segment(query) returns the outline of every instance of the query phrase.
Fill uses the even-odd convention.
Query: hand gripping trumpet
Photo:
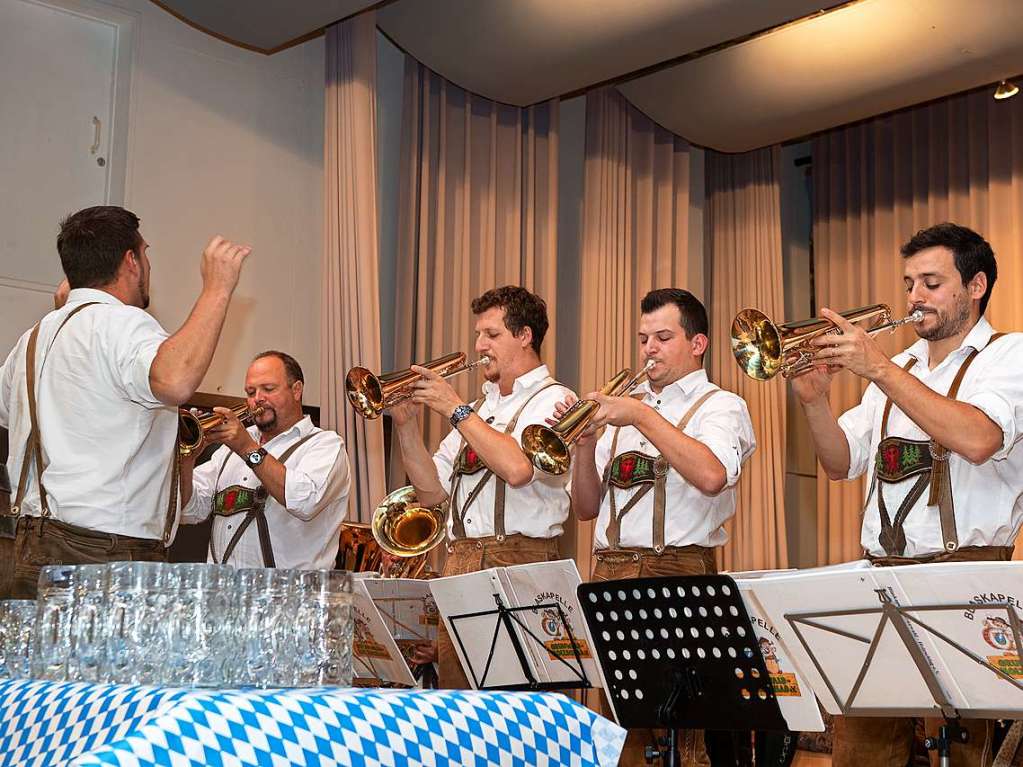
[[[567,471],[571,462],[570,447],[592,420],[600,406],[596,400],[586,399],[578,401],[568,409],[556,425],[551,427],[540,424],[531,424],[524,429],[521,442],[522,450],[538,470],[553,475],[561,475]],[[600,392],[607,396],[624,396],[645,380],[649,369],[655,363],[651,360],[636,374],[629,368],[622,369],[601,388]]]
[[[731,328],[731,347],[737,363],[748,376],[756,380],[767,381],[780,371],[784,378],[792,378],[808,372],[817,364],[815,348],[809,342],[814,337],[842,332],[835,324],[823,317],[777,324],[757,309],[743,309],[734,319]],[[924,318],[924,311],[917,309],[905,318],[893,320],[891,310],[886,304],[877,304],[839,313],[851,323],[871,323],[864,329],[871,335],[894,330],[902,325],[919,322]]]
[[[347,397],[355,409],[367,419],[374,419],[380,416],[383,411],[413,397],[413,385],[423,377],[409,368],[377,376],[365,368],[354,367],[347,372],[345,384]],[[483,356],[473,362],[465,363],[466,355],[460,351],[421,364],[445,379],[461,373],[468,372],[479,366],[489,364],[489,357]]]
[[[179,455],[188,456],[200,449],[208,431],[224,422],[227,418],[223,415],[215,412],[200,416],[196,415],[185,409],[179,409]],[[263,412],[264,408],[260,406],[250,411],[246,404],[232,406],[231,410],[238,419],[244,423],[250,421]]]

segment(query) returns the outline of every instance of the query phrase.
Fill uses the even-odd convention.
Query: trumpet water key
[[[817,364],[816,351],[810,340],[818,336],[842,332],[833,322],[823,318],[816,318],[777,324],[757,309],[743,309],[734,319],[731,328],[731,344],[734,357],[745,374],[756,380],[767,381],[779,372],[786,378],[798,376],[810,370]],[[871,335],[893,331],[900,326],[921,321],[925,313],[918,309],[902,319],[893,319],[891,310],[886,304],[876,304],[839,313],[851,323],[868,323],[864,330]]]
[[[346,375],[345,387],[347,396],[353,407],[367,419],[374,419],[380,416],[383,411],[413,397],[413,386],[423,377],[409,368],[377,376],[365,368],[353,367]],[[419,365],[428,369],[445,379],[474,369],[479,366],[488,364],[490,360],[486,355],[473,362],[465,363],[466,355],[461,352],[455,352]]]
[[[540,424],[531,424],[524,429],[521,442],[522,450],[538,470],[553,475],[562,475],[569,469],[571,461],[570,447],[592,420],[600,406],[596,400],[584,399],[578,401],[568,409],[556,425],[551,427]],[[651,360],[636,374],[629,368],[622,369],[601,388],[600,392],[607,396],[625,396],[646,379],[648,371],[655,363]]]
[[[224,422],[227,418],[223,415],[215,412],[200,416],[194,414],[188,410],[179,409],[179,455],[188,456],[200,448],[208,431]],[[264,411],[262,405],[250,411],[247,405],[242,404],[229,408],[232,412],[241,422],[246,423],[250,422]]]

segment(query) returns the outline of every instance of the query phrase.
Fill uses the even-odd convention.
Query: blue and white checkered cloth
[[[626,735],[623,729],[561,695],[505,692],[364,690],[340,689],[217,691],[30,681],[0,682],[0,767],[27,767],[116,765],[120,767],[292,767],[433,765],[437,766],[537,765],[616,765]]]

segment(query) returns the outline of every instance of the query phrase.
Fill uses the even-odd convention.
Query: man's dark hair
[[[71,288],[96,287],[106,285],[114,279],[126,251],[133,250],[140,257],[139,249],[141,242],[139,231],[139,219],[134,213],[117,206],[96,206],[81,210],[68,216],[61,222],[57,242],[57,248],[65,274]]]
[[[297,381],[304,383],[304,377],[302,369],[298,362],[291,356],[283,352],[275,350],[267,350],[257,355],[253,358],[253,362],[264,358],[273,357],[279,359],[284,366],[289,385]]]
[[[503,286],[488,291],[471,302],[471,310],[475,315],[479,315],[494,307],[504,308],[504,323],[514,336],[518,336],[527,325],[532,331],[532,348],[538,354],[549,325],[545,301],[538,296],[519,286]]]
[[[949,222],[944,222],[919,231],[901,248],[902,257],[908,258],[926,249],[934,247],[945,247],[953,253],[955,266],[959,273],[964,287],[978,272],[984,272],[987,278],[987,290],[980,300],[980,315],[984,314],[997,277],[997,267],[995,255],[989,243],[980,235],[971,229]]]
[[[708,319],[706,310],[703,304],[687,290],[675,288],[652,289],[641,301],[641,314],[648,314],[667,305],[672,304],[678,307],[680,314],[680,322],[687,338],[691,339],[697,334],[708,335]]]

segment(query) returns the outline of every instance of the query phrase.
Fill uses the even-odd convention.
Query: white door
[[[32,0],[0,0],[0,355],[6,354],[17,338],[50,304],[49,293],[63,277],[54,244],[60,218],[85,206],[108,203],[111,189],[111,132],[117,87],[118,24],[78,11],[74,3],[43,4]]]

